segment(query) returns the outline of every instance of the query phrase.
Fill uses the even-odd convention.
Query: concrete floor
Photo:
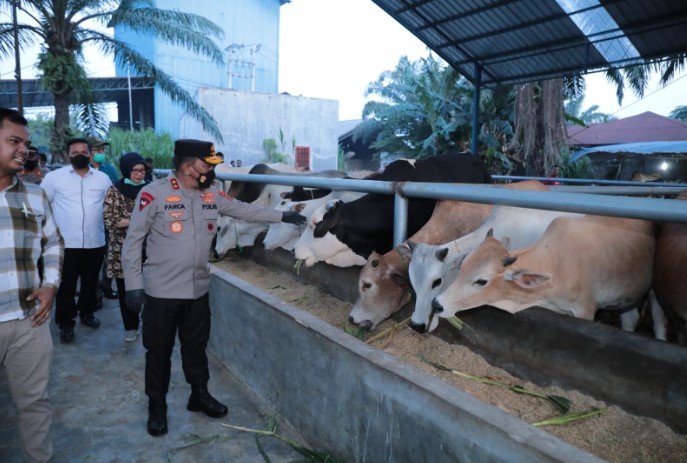
[[[54,345],[49,391],[53,408],[52,435],[55,462],[224,462],[251,463],[267,461],[260,455],[254,434],[222,427],[221,423],[265,430],[272,412],[222,364],[210,355],[210,392],[229,407],[229,416],[214,420],[202,414],[186,411],[186,404],[190,390],[184,378],[177,344],[172,361],[172,375],[168,397],[168,417],[169,433],[161,437],[150,437],[146,431],[147,399],[144,393],[144,351],[140,337],[136,342],[123,342],[124,333],[117,301],[105,299],[104,308],[96,313],[102,324],[97,331],[76,323],[74,343],[65,345],[60,343],[58,327],[50,319]],[[0,463],[18,463],[22,461],[17,428],[16,410],[10,396],[4,371],[0,377]],[[272,462],[290,462],[304,458],[293,449],[274,437],[260,437],[260,445]],[[277,433],[293,438],[294,432],[283,419]],[[192,443],[214,437],[210,442]]]

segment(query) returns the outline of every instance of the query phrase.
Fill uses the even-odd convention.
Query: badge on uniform
[[[174,222],[173,221],[170,225],[170,231],[173,233],[181,233],[182,231],[182,223],[178,221]]]
[[[176,203],[181,202],[181,198],[177,196],[173,195],[166,197],[166,202],[172,203]]]
[[[142,192],[141,194],[139,206],[139,211],[141,211],[147,206],[152,203],[155,199],[150,193],[146,192]]]
[[[180,188],[178,181],[176,178],[171,178],[170,181],[171,186],[173,190],[179,190]]]
[[[175,219],[178,219],[183,216],[183,212],[171,212],[170,211],[169,216]]]

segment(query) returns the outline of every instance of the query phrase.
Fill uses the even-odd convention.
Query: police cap
[[[174,151],[174,157],[196,157],[201,159],[205,162],[212,165],[216,165],[224,162],[223,157],[218,156],[214,148],[214,144],[205,141],[190,139],[180,139],[175,142]]]

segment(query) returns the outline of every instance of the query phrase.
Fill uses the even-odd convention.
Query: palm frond
[[[111,14],[110,27],[125,26],[140,34],[149,34],[164,42],[189,49],[199,54],[210,57],[215,63],[224,64],[223,53],[208,36],[223,37],[223,29],[201,16],[193,14],[155,8],[120,9]]]
[[[136,75],[150,77],[155,83],[173,102],[177,103],[193,118],[199,121],[204,129],[214,137],[217,142],[222,142],[223,138],[215,120],[201,105],[197,103],[190,93],[178,84],[166,73],[152,63],[141,54],[131,48],[127,43],[114,39],[101,33],[97,40],[97,44],[104,53],[113,54],[115,61],[124,66],[129,65]],[[95,30],[91,39],[95,40]]]

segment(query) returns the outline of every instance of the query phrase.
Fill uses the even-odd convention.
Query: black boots
[[[204,413],[208,416],[214,418],[218,418],[226,415],[228,411],[227,407],[212,397],[206,388],[193,388],[193,389],[188,401],[187,410],[195,412],[199,411]]]
[[[148,407],[149,411],[149,415],[147,423],[147,429],[149,434],[153,436],[160,436],[166,434],[168,430],[167,423],[167,405],[164,403],[150,402]]]
[[[209,393],[206,388],[193,388],[188,402],[187,409],[194,412],[202,412],[208,416],[214,418],[218,418],[226,415],[228,411],[227,407],[212,397]],[[162,436],[168,432],[167,417],[167,404],[163,401],[149,401],[148,409],[149,413],[147,424],[148,433],[152,436]]]

